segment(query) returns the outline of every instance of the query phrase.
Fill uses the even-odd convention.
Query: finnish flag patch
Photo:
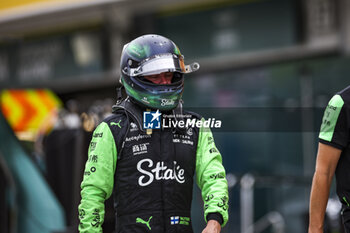
[[[179,216],[172,216],[171,218],[170,216],[170,221],[171,225],[178,224],[179,224]]]

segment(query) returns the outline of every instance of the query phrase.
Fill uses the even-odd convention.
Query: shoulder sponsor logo
[[[97,143],[98,142],[92,142],[90,143],[90,147],[89,151],[91,152],[95,150]]]
[[[99,133],[94,133],[93,136],[94,138],[101,137],[103,136],[103,132]]]
[[[112,122],[111,121],[110,126],[115,126],[115,125],[119,127],[120,128],[122,128],[120,124],[121,122],[121,120],[118,121],[120,122],[115,123],[117,122]]]
[[[179,183],[184,183],[185,179],[184,175],[185,171],[179,165],[178,166],[176,161],[173,161],[173,167],[171,168],[166,166],[164,162],[157,162],[154,168],[153,169],[154,162],[150,159],[143,159],[138,162],[137,166],[137,170],[142,174],[144,174],[139,177],[138,182],[139,186],[147,186],[151,184],[154,180],[175,180]],[[150,168],[147,170],[143,167]]]
[[[130,132],[133,132],[138,130],[138,129],[137,125],[133,122],[131,122],[130,125],[131,127]]]
[[[336,106],[333,106],[329,104],[328,103],[327,108],[335,111],[337,108]]]
[[[88,162],[90,162],[97,163],[98,159],[98,155],[91,154],[90,156],[89,154]]]

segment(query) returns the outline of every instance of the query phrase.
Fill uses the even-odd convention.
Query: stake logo
[[[171,99],[161,99],[161,106],[165,106],[174,105],[175,103],[175,101]]]
[[[139,186],[147,186],[151,184],[154,180],[154,179],[159,180],[175,180],[179,183],[184,183],[185,179],[184,175],[185,171],[179,165],[178,166],[176,161],[173,161],[173,167],[168,167],[163,163],[165,162],[157,162],[154,168],[153,169],[154,162],[150,159],[143,159],[138,162],[137,166],[137,170],[142,174],[144,174],[139,177],[138,182]],[[143,167],[148,167],[150,171],[144,169]]]

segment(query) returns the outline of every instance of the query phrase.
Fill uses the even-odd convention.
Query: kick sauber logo
[[[143,113],[143,128],[146,129],[160,129],[161,127],[161,114],[158,109],[156,112],[148,111]]]

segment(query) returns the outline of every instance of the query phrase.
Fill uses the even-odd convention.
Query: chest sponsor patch
[[[174,134],[173,137],[173,143],[180,143],[193,146],[194,144],[194,143],[191,136],[187,135],[178,134]]]
[[[132,148],[133,155],[138,155],[148,153],[148,147],[150,143],[140,143],[142,144],[133,145]]]
[[[141,186],[147,186],[151,184],[154,180],[174,180],[178,182],[179,183],[184,183],[185,181],[185,177],[184,175],[185,171],[178,165],[176,161],[173,161],[172,167],[168,167],[163,161],[161,163],[160,161],[155,164],[152,160],[147,158],[148,159],[143,159],[138,162],[137,166],[137,170],[142,174],[138,179],[138,184]]]
[[[143,134],[139,134],[135,136],[126,137],[125,141],[127,142],[136,141],[143,140],[141,139],[151,138],[151,135]]]
[[[190,217],[173,216],[172,216],[170,218],[170,224],[173,225],[178,225],[176,224],[185,225],[189,225],[190,223]]]

